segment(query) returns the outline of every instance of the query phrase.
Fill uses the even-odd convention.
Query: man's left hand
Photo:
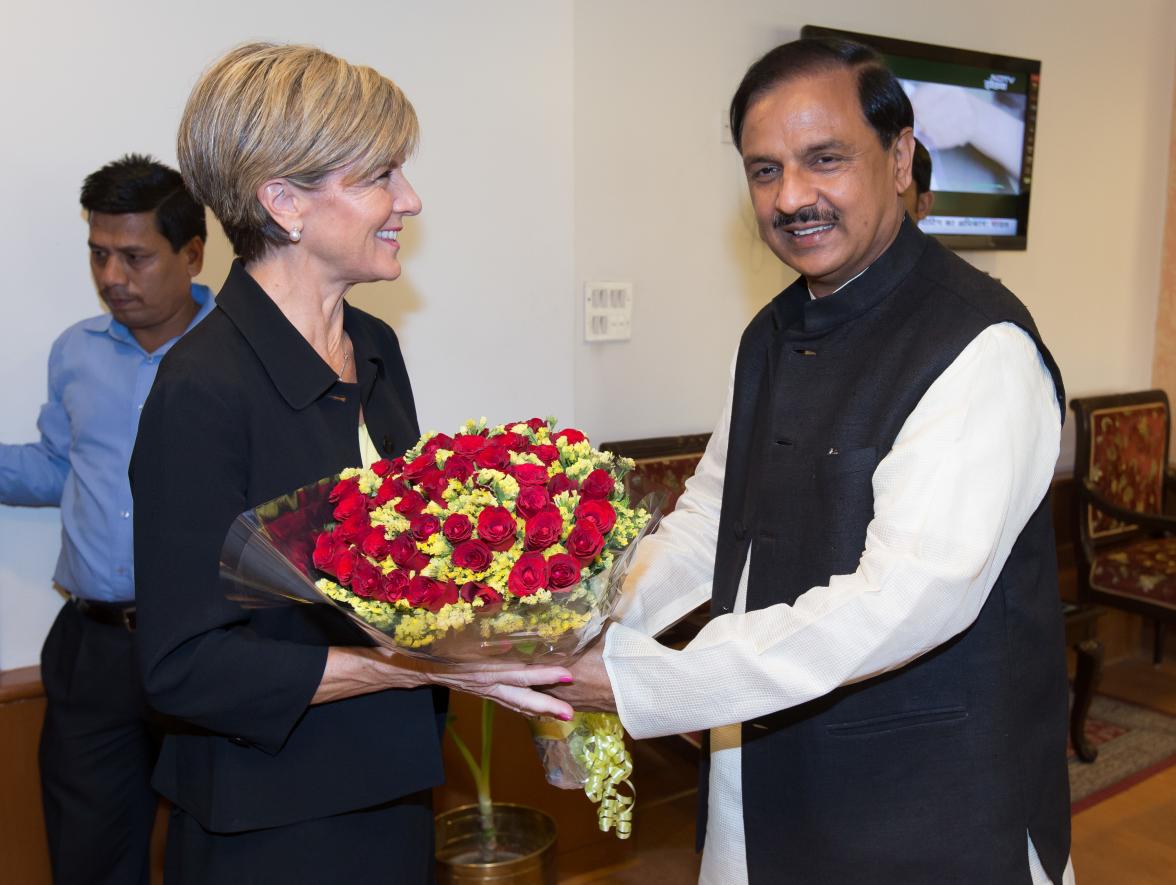
[[[578,661],[566,668],[571,672],[574,682],[570,684],[555,686],[545,690],[552,695],[570,704],[576,711],[597,712],[616,712],[616,704],[611,684],[603,660],[604,639],[603,635],[586,651]]]

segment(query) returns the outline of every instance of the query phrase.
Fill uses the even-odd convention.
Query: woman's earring
[[[288,234],[289,241],[296,243],[300,241],[302,235],[301,228],[296,226],[291,229]]]

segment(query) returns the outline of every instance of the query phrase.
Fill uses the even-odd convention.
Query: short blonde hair
[[[241,259],[254,260],[271,248],[289,245],[287,232],[272,219],[256,197],[257,189],[270,178],[284,178],[304,188],[315,188],[328,175],[354,163],[349,179],[359,180],[405,158],[416,146],[419,125],[412,104],[395,84],[368,66],[356,66],[312,46],[251,43],[236,47],[214,62],[201,76],[188,99],[178,131],[178,159],[188,190],[214,212]]]

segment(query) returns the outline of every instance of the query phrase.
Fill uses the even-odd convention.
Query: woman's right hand
[[[483,663],[455,665],[443,664],[397,654],[384,648],[331,647],[328,652],[327,663],[318,689],[310,702],[314,705],[391,688],[409,688],[425,685],[438,685],[490,699],[507,708],[528,716],[547,716],[566,720],[572,718],[572,707],[559,699],[535,690],[534,686],[548,686],[573,681],[567,668],[548,665],[522,665],[515,662],[488,661]]]

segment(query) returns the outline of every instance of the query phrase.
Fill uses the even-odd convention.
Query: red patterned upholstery
[[[1176,612],[1176,537],[1139,541],[1114,548],[1096,556],[1090,568],[1089,583],[1091,589],[1135,600],[1146,604],[1162,606]]]
[[[1170,411],[1167,395],[1160,389],[1075,399],[1070,402],[1076,421],[1075,479],[1078,504],[1076,511],[1079,601],[1133,611],[1155,620],[1154,661],[1163,659],[1163,623],[1176,621],[1176,518],[1165,513],[1165,494],[1174,491],[1168,472]]]
[[[1088,477],[1101,494],[1113,503],[1128,509],[1149,513],[1161,513],[1168,428],[1168,418],[1166,405],[1158,402],[1093,409],[1090,414],[1091,430]],[[1087,529],[1092,539],[1113,537],[1134,531],[1136,526],[1126,524],[1089,505],[1086,509]]]
[[[645,459],[638,461],[636,469],[626,476],[626,484],[631,500],[638,501],[651,493],[664,493],[666,499],[661,509],[663,514],[670,513],[684,490],[685,483],[694,473],[701,457],[700,453],[676,456],[662,459]]]

